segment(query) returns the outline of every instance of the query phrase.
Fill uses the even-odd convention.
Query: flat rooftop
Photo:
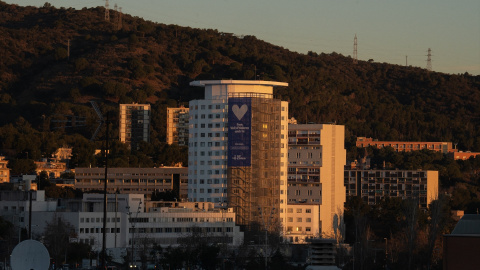
[[[280,87],[287,87],[289,83],[281,82],[270,81],[252,80],[206,80],[202,81],[194,81],[190,82],[190,86],[204,87],[208,85],[259,85],[263,86]]]

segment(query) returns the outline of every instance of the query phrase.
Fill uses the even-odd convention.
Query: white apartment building
[[[249,226],[254,222],[269,228],[277,225],[286,213],[285,208],[287,200],[287,153],[288,103],[273,98],[273,87],[288,87],[287,83],[263,81],[218,80],[210,81],[194,81],[189,84],[205,88],[205,99],[190,101],[189,138],[189,180],[188,197],[190,201],[203,202],[212,202],[218,205],[227,205],[233,208],[237,215],[238,224]]]
[[[312,238],[319,237],[321,232],[320,231],[320,205],[315,203],[304,203],[300,204],[287,204],[287,218],[285,224],[286,230],[285,238],[289,243],[304,244],[308,238]]]
[[[182,107],[176,108],[167,108],[167,130],[166,136],[167,144],[171,145],[175,143],[179,145],[184,146],[188,145],[189,123],[189,108]]]
[[[344,167],[346,163],[346,151],[344,145],[344,126],[331,124],[299,124],[289,125],[288,136],[288,145],[289,149],[288,158],[288,208],[292,209],[296,205],[302,205],[306,204],[319,205],[318,212],[319,232],[312,229],[316,227],[308,224],[292,226],[292,233],[298,233],[294,227],[313,228],[308,231],[301,230],[305,236],[323,236],[334,237],[340,227],[346,198],[346,192],[344,184]],[[291,213],[287,213],[287,220],[291,220]],[[293,216],[298,220],[299,217]]]

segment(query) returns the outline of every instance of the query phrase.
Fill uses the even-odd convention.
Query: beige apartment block
[[[454,159],[455,160],[467,160],[471,158],[475,158],[478,156],[480,156],[480,152],[472,152],[468,151],[466,152],[460,151],[458,152],[451,152],[447,155],[450,157]]]
[[[127,144],[130,149],[138,149],[140,141],[150,142],[150,119],[151,111],[150,104],[120,104],[120,108],[119,131],[119,135],[120,141]]]
[[[344,167],[346,163],[346,151],[344,145],[344,126],[331,124],[299,124],[288,126],[288,207],[289,209],[296,205],[301,205],[310,204],[319,206],[318,221],[319,232],[313,230],[314,226],[308,224],[301,226],[304,234],[311,236],[333,237],[338,233],[343,217],[343,212],[346,195],[345,187],[343,181]],[[287,222],[291,217],[291,213],[287,212]],[[304,231],[303,228],[313,228],[309,231]]]
[[[10,170],[7,166],[8,164],[8,160],[5,160],[5,157],[1,156],[0,157],[0,183],[5,183],[10,182]]]
[[[163,192],[172,190],[179,193],[179,200],[186,200],[187,196],[188,172],[188,168],[184,167],[160,167],[156,168],[108,168],[108,180],[107,193],[136,194],[143,194],[148,198],[155,192]],[[75,188],[79,189],[85,192],[104,189],[105,172],[105,168],[75,168]]]
[[[189,108],[182,107],[176,108],[167,108],[167,132],[166,136],[167,142],[170,145],[175,143],[182,146],[188,146],[189,126]]]

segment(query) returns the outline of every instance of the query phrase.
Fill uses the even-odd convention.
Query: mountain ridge
[[[203,92],[188,85],[190,81],[205,79],[255,79],[288,82],[289,87],[274,89],[276,97],[290,102],[290,116],[302,122],[335,122],[346,126],[346,143],[351,146],[358,135],[388,140],[423,141],[452,141],[464,150],[480,151],[480,130],[476,129],[480,122],[480,77],[466,74],[450,75],[421,69],[371,61],[360,61],[355,65],[352,58],[335,53],[328,54],[311,52],[303,55],[260,40],[253,36],[239,36],[210,29],[199,29],[154,23],[124,13],[120,30],[117,19],[118,13],[110,9],[110,22],[104,21],[104,7],[76,9],[55,8],[46,4],[40,8],[11,5],[0,2],[0,33],[4,38],[0,43],[3,52],[0,64],[0,127],[16,122],[21,116],[38,132],[56,131],[61,136],[78,133],[86,137],[96,126],[95,115],[87,102],[92,99],[99,100],[103,111],[118,112],[118,103],[152,103],[152,136],[159,141],[165,141],[165,111],[168,106],[187,105],[189,100],[203,97]],[[74,115],[87,117],[87,128],[74,131],[58,128],[52,123],[57,115]]]

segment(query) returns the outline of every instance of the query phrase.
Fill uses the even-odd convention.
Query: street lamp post
[[[222,246],[223,250],[222,255],[222,270],[226,269],[225,268],[225,260],[226,246],[226,242],[225,225],[225,221],[224,214],[226,207],[225,209],[224,203],[221,203],[221,210],[220,210],[222,214]]]
[[[265,258],[264,256],[265,262],[265,269],[268,269],[268,256],[267,252],[268,244],[268,239],[267,235],[268,231],[268,227],[266,226],[270,225],[270,220],[274,214],[275,208],[272,208],[270,218],[267,223],[265,220],[265,217],[263,217],[263,213],[261,208],[260,207],[258,208],[261,216],[262,216],[262,220],[265,232],[265,248],[264,252]]]
[[[385,268],[387,268],[388,254],[388,239],[386,238],[384,238],[385,242]]]
[[[136,265],[134,261],[135,257],[135,242],[134,238],[135,226],[136,219],[138,218],[138,213],[140,212],[142,203],[140,200],[138,207],[135,218],[135,220],[132,220],[131,216],[132,212],[129,211],[128,213],[130,220],[130,221],[132,224],[132,231],[131,248],[132,252],[131,257],[131,266],[129,267],[133,268],[137,266]],[[130,208],[128,205],[127,207],[128,211]]]

